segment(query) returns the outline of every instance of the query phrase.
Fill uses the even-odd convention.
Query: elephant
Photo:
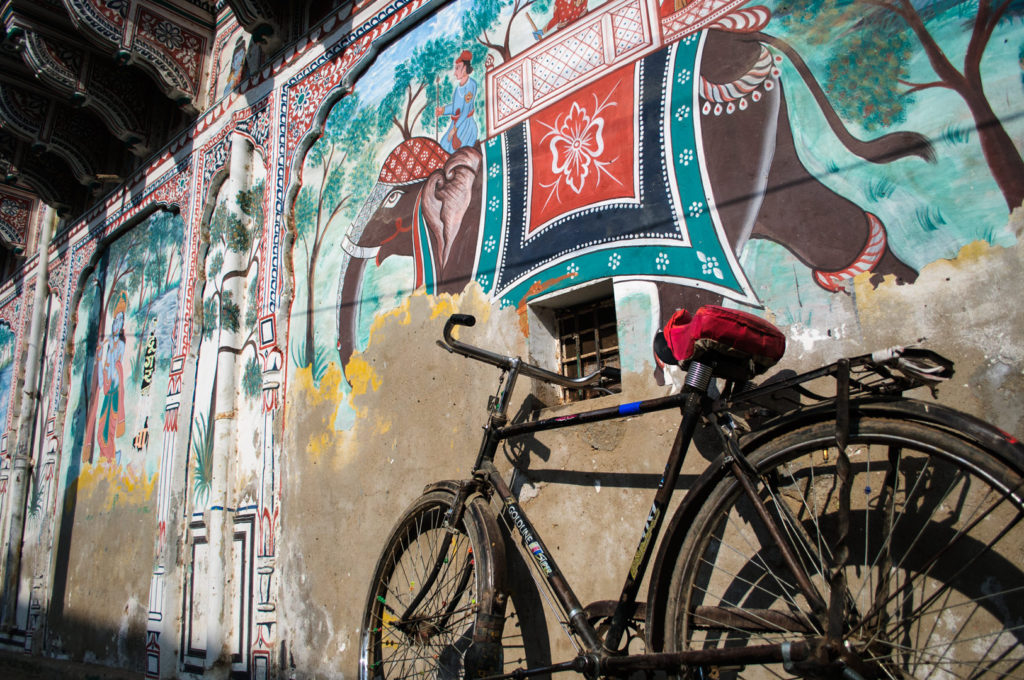
[[[371,259],[377,266],[392,255],[414,256],[416,263],[416,287],[428,282],[435,293],[455,293],[464,289],[472,273],[479,225],[483,156],[476,146],[461,147],[449,155],[437,142],[428,138],[415,137],[404,141],[389,154],[376,184],[344,238],[342,247],[350,257],[344,263],[339,274],[338,309],[338,346],[343,367],[356,349],[356,321],[364,272]],[[416,227],[416,216],[421,214],[426,231],[421,233]]]
[[[923,135],[896,131],[868,141],[857,139],[845,127],[798,53],[783,40],[758,31],[743,33],[708,29],[699,68],[707,110],[701,121],[707,174],[719,200],[716,204],[730,248],[737,254],[751,238],[768,239],[782,245],[812,270],[815,283],[828,291],[842,291],[854,275],[869,271],[874,282],[891,275],[900,283],[913,283],[918,273],[891,251],[882,220],[813,178],[798,157],[781,80],[761,76],[774,66],[768,44],[787,55],[810,90],[836,136],[852,152],[872,163],[887,163],[909,156],[934,161],[932,147]],[[460,292],[472,276],[480,224],[482,154],[476,147],[462,147],[448,157],[432,139],[414,138],[403,143],[390,154],[377,185],[348,234],[344,248],[353,257],[339,275],[338,345],[343,366],[356,348],[355,323],[361,278],[370,259],[379,263],[394,253],[417,257],[417,285],[434,282],[436,292]],[[722,295],[702,289],[658,281],[662,325],[676,308],[721,302]],[[752,92],[757,105],[729,106]],[[413,220],[421,214],[426,228],[418,233]],[[424,263],[433,264],[427,278]]]
[[[886,275],[894,276],[898,283],[913,283],[918,273],[897,257],[888,245],[885,229],[878,217],[836,193],[811,175],[798,157],[781,80],[778,86],[766,91],[757,106],[749,106],[742,114],[705,116],[703,123],[708,173],[719,194],[737,198],[717,205],[732,246],[737,255],[750,238],[768,239],[782,245],[813,271],[814,282],[827,290],[839,292],[852,277],[867,270],[876,284]],[[764,56],[767,44],[786,54],[808,87],[833,132],[848,150],[872,163],[888,163],[911,155],[934,163],[934,150],[925,136],[909,132],[890,133],[870,141],[859,140],[847,130],[798,52],[785,41],[762,32],[743,34],[710,29],[705,43],[700,75],[709,83],[735,83],[752,71]],[[718,303],[722,297],[700,290],[659,283],[662,326],[676,308]],[[733,159],[747,157],[749,149],[761,150],[748,163],[737,166]],[[829,223],[821,224],[816,215],[827,215]]]

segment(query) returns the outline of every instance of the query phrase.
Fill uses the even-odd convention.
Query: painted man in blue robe
[[[454,60],[454,74],[457,84],[451,103],[445,107],[436,107],[436,116],[450,116],[450,123],[440,141],[441,147],[450,154],[460,147],[476,144],[478,137],[478,128],[474,117],[475,111],[475,103],[478,85],[470,76],[472,72],[471,60],[472,56],[469,50],[465,50]]]

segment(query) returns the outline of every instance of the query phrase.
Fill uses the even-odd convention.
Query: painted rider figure
[[[469,77],[472,72],[471,60],[472,56],[470,50],[463,50],[454,61],[454,75],[457,82],[451,104],[445,107],[436,107],[436,116],[451,116],[450,124],[440,140],[440,146],[450,154],[460,147],[474,145],[478,138],[478,128],[474,117],[476,96],[478,87],[476,81]]]

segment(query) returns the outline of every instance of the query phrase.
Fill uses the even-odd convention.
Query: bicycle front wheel
[[[683,543],[670,583],[664,638],[667,651],[722,648],[821,638],[839,632],[844,659],[827,671],[778,666],[718,667],[720,678],[779,678],[821,673],[838,676],[845,667],[866,678],[1007,678],[1024,676],[1024,509],[1021,461],[1003,461],[956,434],[926,424],[853,415],[847,465],[834,445],[834,422],[806,426],[767,443],[751,454],[757,497],[797,557],[806,578],[801,588],[751,499],[734,476],[726,476],[711,493]]]
[[[493,550],[498,550],[497,529],[483,500],[473,499],[465,504],[461,519],[450,528],[443,527],[443,520],[455,496],[445,490],[435,490],[422,495],[405,513],[392,532],[375,570],[365,611],[361,638],[360,677],[364,679],[429,678],[453,679],[497,672],[502,667],[501,636],[504,606],[499,606],[494,595],[500,589],[500,566],[495,564]],[[496,628],[497,634],[487,634]]]

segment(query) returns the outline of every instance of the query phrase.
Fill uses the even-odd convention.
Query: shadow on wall
[[[37,680],[42,677],[51,680],[139,680],[143,671],[114,668],[105,666],[44,658],[17,651],[0,650],[0,676],[8,680]]]
[[[91,622],[74,618],[52,619],[46,630],[36,630],[34,636],[45,635],[48,653],[58,653],[52,649],[55,640],[59,640],[67,648],[61,651],[68,658],[58,659],[22,651],[13,645],[0,648],[0,676],[6,680],[37,680],[41,678],[52,680],[140,680],[145,672],[145,617],[141,616],[140,626],[129,627],[127,633],[95,625]],[[115,643],[120,650],[124,650],[128,662],[121,666],[104,665],[86,657],[94,649],[99,649]]]

